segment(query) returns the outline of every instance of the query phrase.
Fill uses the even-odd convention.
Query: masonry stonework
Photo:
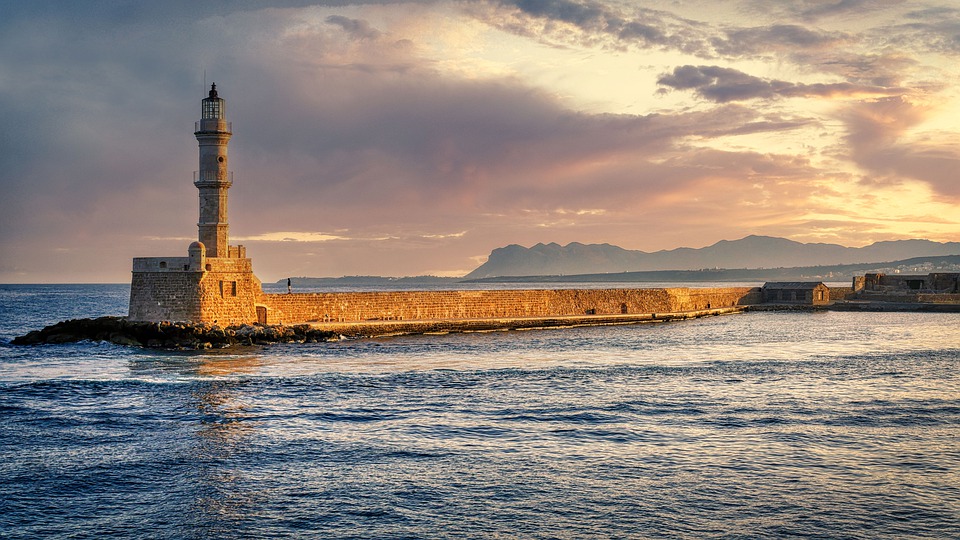
[[[439,291],[413,291],[332,293],[263,294],[258,302],[266,312],[266,324],[305,322],[350,322],[384,320],[427,320],[499,318],[662,313],[699,310],[759,303],[759,288],[742,287],[738,288],[710,288],[602,289]]]
[[[155,257],[134,259],[128,319],[134,321],[170,321],[213,322],[220,324],[243,324],[257,321],[256,305],[263,294],[261,283],[252,272],[252,260],[238,255],[246,255],[243,246],[230,246],[238,256],[233,258],[206,258],[203,244],[195,241],[190,247],[190,257]]]
[[[134,271],[131,283],[131,294],[128,319],[134,321],[202,321],[199,298],[201,294],[200,278],[202,274],[183,272],[140,272]]]

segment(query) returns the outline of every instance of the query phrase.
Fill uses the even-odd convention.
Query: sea
[[[127,285],[1,285],[0,290],[0,539],[107,539],[310,538],[351,539],[810,538],[960,538],[960,313],[755,312],[670,323],[362,339],[204,351],[160,351],[93,342],[21,347],[9,345],[12,337],[64,319],[125,314],[129,292]]]

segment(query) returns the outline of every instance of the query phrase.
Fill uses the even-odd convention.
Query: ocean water
[[[29,347],[10,347],[11,337],[62,319],[124,313],[128,291],[126,286],[0,286],[0,538],[534,538],[960,538],[960,314],[758,312],[663,324],[374,339],[203,352],[163,352],[92,343]]]

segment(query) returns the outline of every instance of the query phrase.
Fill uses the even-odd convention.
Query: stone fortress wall
[[[168,265],[188,258],[151,258],[139,264],[153,265],[156,271],[134,271],[129,316],[130,321],[164,321],[205,322],[223,325],[334,322],[441,320],[671,313],[756,304],[760,302],[760,288],[559,289],[553,290],[399,291],[263,294],[260,282],[249,267],[249,259],[232,260],[238,268],[225,268],[227,260],[215,261],[202,271],[184,270],[182,265],[173,269]],[[168,262],[167,268],[159,269],[160,261]]]
[[[856,291],[853,287],[839,286],[829,286],[829,298],[831,301],[848,300],[854,298]]]
[[[724,288],[586,289],[536,290],[422,291],[263,294],[258,301],[260,311],[259,322],[267,324],[310,322],[345,322],[407,320],[490,319],[505,318],[667,313],[756,304],[760,301],[759,287]]]

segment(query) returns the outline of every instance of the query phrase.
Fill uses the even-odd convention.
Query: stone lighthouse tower
[[[219,97],[214,82],[208,96],[202,100],[202,117],[195,125],[195,135],[199,144],[199,170],[195,173],[194,182],[199,191],[199,241],[206,247],[206,256],[215,258],[228,256],[227,190],[232,186],[232,174],[228,169],[228,143],[232,135],[232,125],[225,120],[225,100]]]
[[[195,123],[194,134],[199,144],[199,169],[194,176],[194,183],[199,191],[199,239],[188,246],[187,257],[134,257],[128,319],[136,321],[185,321],[236,324],[268,320],[268,309],[263,303],[261,283],[252,272],[252,260],[246,257],[246,249],[243,245],[232,246],[228,245],[227,192],[232,184],[232,174],[228,171],[227,149],[233,127],[225,119],[225,101],[219,97],[214,83],[202,103],[201,119]]]

